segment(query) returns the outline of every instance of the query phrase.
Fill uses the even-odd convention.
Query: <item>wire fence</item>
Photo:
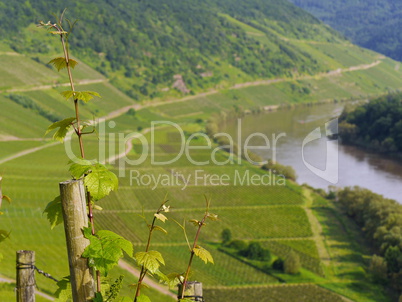
[[[59,282],[59,280],[58,280],[48,273],[40,269],[33,264],[29,263],[17,263],[17,270],[26,269],[33,269],[39,273],[40,274],[56,282]]]

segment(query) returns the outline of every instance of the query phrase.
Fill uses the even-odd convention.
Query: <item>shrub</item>
[[[287,256],[284,262],[284,272],[288,274],[295,274],[299,273],[301,265],[300,264],[300,258],[298,254],[292,250]]]
[[[243,250],[247,248],[247,243],[241,240],[235,240],[231,241],[228,245],[228,247],[238,250]]]
[[[232,235],[230,229],[224,229],[221,234],[222,242],[224,244],[226,244],[230,242],[232,238]]]
[[[136,110],[133,108],[131,108],[125,113],[130,116],[135,116],[136,114]]]
[[[206,132],[208,136],[212,137],[214,134],[219,132],[219,128],[217,124],[214,122],[208,122],[206,126]]]
[[[240,251],[239,254],[242,256],[247,258],[251,260],[270,261],[271,257],[270,251],[261,247],[260,243],[256,242],[253,242],[249,244],[247,248]]]
[[[297,177],[296,174],[295,170],[290,166],[285,166],[278,163],[275,163],[271,160],[269,160],[267,164],[266,164],[261,167],[263,170],[270,171],[274,174],[281,175],[282,175],[286,178],[295,181]]]

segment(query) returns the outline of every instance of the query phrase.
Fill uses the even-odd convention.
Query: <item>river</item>
[[[297,182],[301,184],[306,183],[313,187],[327,189],[331,184],[338,187],[353,186],[359,186],[370,189],[374,192],[402,203],[402,162],[379,154],[368,152],[360,148],[343,145],[336,140],[327,139],[325,123],[338,117],[342,111],[344,104],[336,103],[311,106],[298,106],[294,109],[284,110],[254,115],[248,115],[235,123],[227,123],[223,130],[237,139],[240,133],[242,143],[252,134],[259,133],[249,140],[248,146],[267,146],[267,141],[262,138],[262,134],[269,138],[270,149],[250,149],[264,159],[271,159],[274,155],[279,163],[292,166],[295,170],[297,175]],[[273,151],[274,139],[272,135],[281,136],[276,142],[276,151]],[[310,142],[305,139],[311,137]]]

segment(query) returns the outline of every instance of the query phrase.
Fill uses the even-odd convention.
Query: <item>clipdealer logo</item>
[[[312,172],[319,177],[333,184],[337,184],[339,179],[339,160],[338,137],[338,119],[334,119],[324,124],[324,131],[325,135],[328,139],[326,143],[327,144],[326,153],[326,162],[325,167],[323,170],[316,167],[307,162],[305,158],[305,146],[309,143],[313,141],[321,139],[324,135],[322,134],[321,127],[318,127],[309,133],[304,139],[302,145],[302,159],[305,166]]]
[[[176,123],[169,121],[151,121],[151,126],[142,132],[116,133],[112,131],[117,125],[114,121],[99,120],[99,142],[97,159],[90,160],[94,163],[98,162],[113,164],[117,167],[119,177],[126,177],[129,170],[130,184],[148,186],[155,188],[162,186],[180,186],[184,188],[190,185],[275,185],[285,185],[285,177],[273,171],[268,171],[264,174],[253,174],[248,170],[235,169],[233,174],[209,174],[199,167],[210,165],[222,166],[227,165],[242,165],[242,160],[254,165],[261,166],[267,164],[267,160],[256,162],[250,156],[250,151],[257,150],[270,156],[273,162],[276,162],[277,143],[281,138],[286,137],[286,133],[272,134],[270,138],[265,133],[255,132],[244,138],[242,132],[242,120],[238,118],[237,125],[236,141],[230,134],[222,132],[214,134],[212,138],[202,132],[193,133],[189,135]],[[327,161],[325,170],[320,170],[306,161],[304,149],[307,144],[322,137],[320,126],[309,133],[302,142],[302,159],[305,166],[316,175],[334,184],[338,182],[338,150],[336,141],[327,141],[331,148],[327,148]],[[178,162],[183,156],[194,168],[192,173],[185,174],[177,171],[171,173],[155,175],[141,170],[141,164],[148,160],[152,166],[167,166]],[[174,132],[179,139],[173,143],[178,147],[174,153],[170,152],[171,158],[162,160],[158,156],[158,143],[156,137],[161,128],[169,128],[169,132]],[[65,145],[66,154],[73,163],[80,160],[73,151],[71,142],[72,132],[66,136]],[[325,124],[326,136],[337,134],[337,119]],[[204,158],[202,162],[195,154],[201,150],[208,150],[209,158]],[[225,137],[226,145],[216,146],[213,140]],[[142,148],[136,148],[137,153],[128,155],[134,143]],[[229,156],[225,157],[219,156],[219,152],[223,149],[229,152]],[[331,145],[336,142],[336,148]],[[145,135],[149,133],[148,140]],[[197,144],[191,143],[197,140]],[[133,166],[137,169],[129,169]]]

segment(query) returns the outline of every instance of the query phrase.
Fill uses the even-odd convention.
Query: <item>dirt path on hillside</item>
[[[237,89],[249,87],[253,86],[266,85],[270,85],[276,83],[288,81],[299,80],[304,80],[311,79],[319,77],[329,77],[339,75],[345,72],[349,72],[362,70],[366,70],[374,67],[380,64],[382,60],[378,60],[370,64],[366,64],[354,66],[346,68],[341,68],[324,73],[319,73],[315,75],[300,76],[293,78],[282,78],[266,80],[262,80],[237,84],[229,89]]]
[[[127,141],[125,150],[121,153],[110,157],[106,160],[106,163],[113,164],[117,160],[118,160],[123,157],[127,156],[129,152],[133,149],[133,145],[132,140],[139,137],[141,135],[143,135],[147,133],[152,129],[148,128],[147,128],[142,131],[142,132],[137,134],[132,137]],[[104,163],[105,165],[105,162],[103,162]]]
[[[311,192],[307,189],[303,187],[303,194],[305,201],[304,209],[310,224],[313,235],[313,240],[315,241],[319,257],[327,266],[331,266],[331,257],[326,247],[325,242],[325,238],[322,229],[322,227],[316,216],[313,213],[311,208],[313,205],[313,201],[311,196]]]
[[[60,83],[62,84],[58,84],[44,85],[38,86],[25,88],[21,88],[9,89],[1,91],[0,92],[1,93],[23,92],[35,91],[40,90],[47,90],[52,89],[58,87],[66,87],[70,86],[70,83]],[[107,79],[95,79],[91,80],[87,79],[86,80],[82,80],[78,81],[75,82],[75,85],[85,85],[99,83],[107,82],[109,80]]]
[[[55,298],[49,295],[44,293],[37,290],[35,290],[36,295],[38,295],[50,301],[54,301],[55,299]],[[0,283],[16,283],[16,281],[12,279],[0,276]]]
[[[42,146],[24,150],[15,154],[0,160],[0,164],[7,162],[20,157],[30,154],[43,149],[59,144],[59,142],[54,142]]]
[[[161,293],[171,297],[176,300],[178,296],[169,291],[168,287],[156,282],[147,276],[144,279],[144,283],[148,285],[150,287],[154,289],[155,289]],[[140,273],[139,271],[123,260],[119,260],[119,266],[130,273],[138,278]]]
[[[115,118],[125,113],[130,109],[140,110],[146,108],[152,107],[183,102],[206,96],[211,95],[218,93],[218,91],[216,90],[210,90],[210,91],[202,93],[195,95],[188,96],[180,99],[175,99],[166,101],[152,102],[146,102],[143,104],[136,104],[124,107],[114,111],[103,117],[101,118],[107,120]]]
[[[11,51],[9,52],[0,52],[0,55],[17,56],[22,56],[24,55],[15,52],[11,52]]]

